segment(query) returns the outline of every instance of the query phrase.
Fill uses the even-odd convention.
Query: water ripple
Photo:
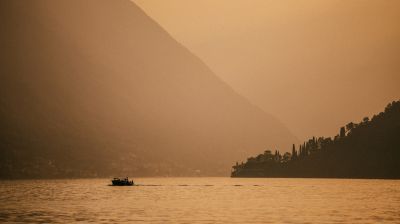
[[[242,179],[220,178],[144,178],[135,180],[139,185],[131,187],[109,187],[109,180],[101,179],[55,180],[25,181],[0,181],[0,223],[7,223],[34,222],[39,223],[72,223],[76,222],[111,223],[292,223],[400,223],[400,181],[384,180],[340,180],[318,179]]]

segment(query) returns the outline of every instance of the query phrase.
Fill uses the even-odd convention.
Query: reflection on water
[[[9,181],[0,181],[0,222],[85,222],[108,223],[112,222],[145,223],[386,223],[400,223],[400,181],[388,180],[350,180],[328,179],[241,179],[219,178],[142,178],[135,181],[140,185],[131,187],[115,187],[109,186],[109,180],[101,179],[53,180]]]

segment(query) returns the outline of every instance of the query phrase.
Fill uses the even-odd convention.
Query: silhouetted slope
[[[279,121],[252,105],[215,76],[206,65],[173,39],[133,3],[127,0],[109,1],[54,1],[50,0],[24,1],[17,0],[0,2],[1,44],[0,121],[1,177],[46,177],[112,175],[217,175],[226,174],[226,169],[232,161],[266,147],[283,147],[296,140],[293,136]]]
[[[274,154],[269,151],[259,155],[255,158],[249,158],[247,162],[242,164],[236,164],[232,173],[234,177],[322,177],[349,178],[400,178],[400,101],[389,103],[385,111],[375,116],[370,120],[366,117],[358,124],[350,123],[340,129],[340,134],[333,139],[320,137],[311,139],[301,145],[297,151],[294,145],[291,153],[286,153],[282,156],[278,151]]]

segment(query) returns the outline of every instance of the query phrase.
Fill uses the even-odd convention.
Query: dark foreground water
[[[0,222],[17,222],[62,223],[79,222],[86,223],[90,222],[101,223],[158,223],[400,223],[400,181],[386,180],[352,180],[330,179],[242,179],[220,178],[141,178],[135,180],[140,186],[126,187],[116,187],[108,186],[110,180],[102,179],[5,181],[0,181]]]

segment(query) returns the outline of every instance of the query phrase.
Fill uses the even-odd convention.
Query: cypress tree
[[[293,144],[292,149],[292,157],[293,159],[297,158],[297,153],[295,148],[295,144]]]

